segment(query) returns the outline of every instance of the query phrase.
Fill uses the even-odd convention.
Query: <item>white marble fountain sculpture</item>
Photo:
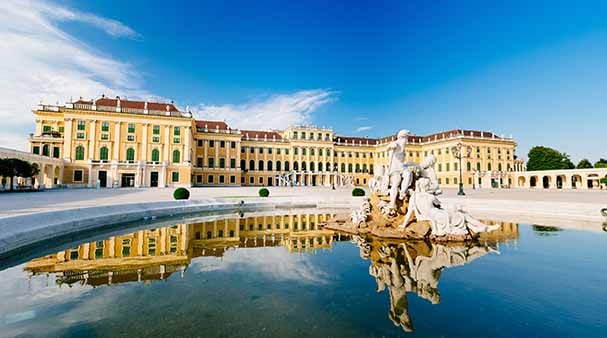
[[[395,217],[397,213],[396,207],[397,201],[403,201],[409,196],[407,210],[402,223],[397,229],[404,230],[411,222],[414,216],[417,221],[429,221],[431,225],[431,234],[435,236],[458,235],[465,235],[470,232],[477,233],[492,231],[499,228],[499,226],[489,226],[474,218],[460,206],[446,204],[441,202],[437,197],[442,194],[434,168],[437,158],[433,155],[426,156],[421,163],[404,162],[408,131],[403,130],[398,133],[397,139],[389,145],[390,153],[390,160],[387,171],[383,166],[377,165],[374,176],[369,182],[369,187],[374,195],[381,197],[389,197],[389,202],[379,200],[376,205],[370,205],[370,199],[366,198],[360,209],[352,212],[351,222],[358,227],[364,227],[372,208],[378,208],[385,217]]]

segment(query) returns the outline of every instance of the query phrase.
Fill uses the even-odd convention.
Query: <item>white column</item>
[[[148,123],[144,123],[143,126],[143,130],[141,144],[141,158],[144,162],[144,163],[148,160],[147,156],[148,144]]]
[[[165,162],[169,162],[171,160],[169,156],[170,144],[170,128],[167,124],[165,127],[165,138],[163,146],[163,159],[161,159]]]
[[[192,152],[191,141],[192,135],[190,126],[189,126],[185,128],[185,148],[184,150],[186,154],[185,155],[184,161],[188,163],[191,163],[192,159],[192,155],[191,157]]]
[[[94,180],[94,172],[92,164],[89,164],[88,175],[88,187],[91,188],[95,187],[96,180]]]
[[[92,120],[91,122],[90,120],[90,132],[89,143],[88,158],[91,159],[95,159],[96,157],[95,149],[96,139],[96,120]]]
[[[120,137],[121,131],[121,122],[116,122],[115,124],[114,139],[113,137],[114,143],[114,147],[112,155],[112,159],[118,161],[120,160],[119,156],[120,150],[120,141],[121,135]]]
[[[65,160],[70,161],[71,161],[72,134],[73,120],[74,119],[68,118],[66,119],[65,120],[64,138],[63,149],[63,155]]]

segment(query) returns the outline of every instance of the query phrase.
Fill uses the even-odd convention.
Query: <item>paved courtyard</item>
[[[172,200],[172,188],[163,189],[155,188],[147,189],[83,189],[49,190],[40,192],[24,193],[0,193],[0,217],[5,217],[44,211],[48,211],[116,204],[150,202]],[[529,202],[544,205],[549,204],[548,209],[557,209],[569,206],[573,209],[578,208],[584,208],[591,212],[607,206],[607,191],[595,190],[545,190],[489,189],[466,189],[467,196],[457,196],[457,189],[445,189],[443,199],[449,202],[459,203],[476,209],[480,206],[485,205],[494,207],[502,205],[524,209],[531,206]],[[333,190],[322,187],[270,187],[271,197],[288,197],[305,196],[327,201],[337,201],[350,199],[351,194],[351,188],[340,188]],[[202,187],[200,188],[191,188],[191,199],[204,198],[233,198],[256,197],[259,187]]]

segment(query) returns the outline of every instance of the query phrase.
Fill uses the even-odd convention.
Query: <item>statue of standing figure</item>
[[[408,137],[410,134],[408,130],[400,130],[397,135],[397,139],[389,144],[388,148],[390,151],[390,161],[388,166],[387,175],[389,180],[390,188],[389,192],[390,196],[390,201],[387,207],[391,210],[395,210],[397,198],[400,197],[401,184],[403,180],[403,174],[406,169],[405,164],[406,146]]]

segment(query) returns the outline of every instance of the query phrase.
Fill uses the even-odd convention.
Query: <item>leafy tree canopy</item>
[[[601,158],[600,160],[596,162],[594,167],[597,168],[607,168],[607,159]]]
[[[584,169],[593,168],[593,166],[591,162],[587,159],[583,159],[577,164],[576,168],[579,169]]]
[[[563,169],[572,169],[576,167],[572,162],[567,154],[548,147],[540,146],[536,146],[531,148],[528,154],[527,171]]]

